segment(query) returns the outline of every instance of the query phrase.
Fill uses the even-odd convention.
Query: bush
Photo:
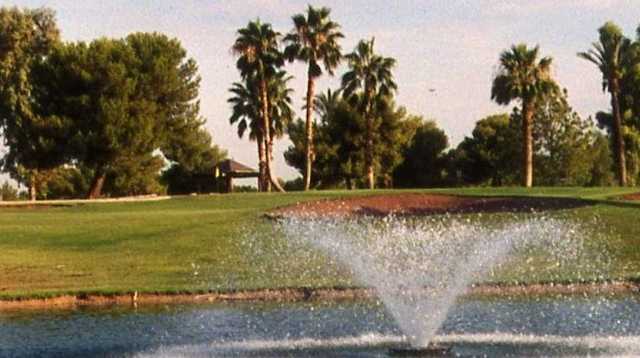
[[[290,180],[287,181],[283,183],[283,188],[287,191],[300,191],[304,190],[304,185],[303,178],[301,177],[297,177],[297,178]]]
[[[234,185],[233,188],[233,192],[257,192],[257,187],[249,185]]]
[[[4,181],[2,185],[1,187],[0,185],[0,201],[15,201],[19,199],[19,193],[17,188],[16,188],[7,181]]]

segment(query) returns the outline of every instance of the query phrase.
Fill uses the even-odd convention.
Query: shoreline
[[[374,289],[354,287],[350,288],[337,287],[329,288],[301,288],[282,288],[230,291],[226,292],[190,293],[180,292],[172,293],[134,292],[115,294],[88,294],[84,293],[75,295],[68,294],[46,298],[30,298],[0,299],[0,312],[4,310],[53,309],[64,309],[80,307],[95,307],[119,305],[128,305],[132,306],[166,304],[191,304],[221,302],[302,302],[371,299],[376,296]],[[623,294],[640,293],[640,283],[633,281],[620,281],[585,283],[544,283],[522,284],[479,284],[469,287],[463,297],[522,296],[604,294]]]

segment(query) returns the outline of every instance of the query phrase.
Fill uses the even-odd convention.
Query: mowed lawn
[[[347,275],[338,273],[332,274],[311,269],[321,264],[306,257],[285,252],[279,237],[267,234],[272,224],[262,216],[268,210],[302,201],[360,195],[401,193],[406,191],[336,191],[280,194],[239,194],[184,197],[155,202],[86,204],[66,207],[0,208],[0,297],[6,298],[47,296],[68,293],[119,293],[135,291],[150,292],[192,292],[303,286],[311,287],[352,285]],[[617,200],[621,194],[634,192],[630,189],[576,188],[538,188],[531,190],[512,188],[471,188],[420,191],[467,195],[550,196],[589,199],[588,205],[558,214],[589,222],[597,231],[587,239],[595,250],[606,248],[610,263],[602,269],[604,279],[634,279],[640,276],[640,203]],[[568,269],[560,279],[568,281],[582,279]],[[527,281],[526,277],[505,276],[505,279]]]

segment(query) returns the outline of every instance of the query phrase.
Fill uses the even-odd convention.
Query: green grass
[[[0,208],[0,298],[41,297],[70,293],[97,293],[104,294],[128,292],[136,290],[146,292],[185,292],[301,286],[343,286],[352,284],[345,275],[316,273],[306,268],[319,264],[282,251],[282,243],[266,235],[246,235],[247,232],[268,232],[270,224],[262,215],[266,210],[302,201],[356,195],[403,192],[404,191],[335,191],[280,194],[240,194],[185,197],[155,202],[87,204],[68,207],[30,208]],[[464,195],[535,196],[573,197],[589,200],[589,205],[561,213],[590,223],[596,218],[597,233],[587,239],[594,250],[607,249],[612,262],[603,270],[606,279],[623,278],[634,279],[640,276],[640,204],[614,199],[635,190],[608,188],[540,188],[529,190],[518,188],[465,188],[431,190],[429,191]],[[570,281],[580,278],[568,269],[559,279]],[[503,280],[519,280],[512,274],[515,270]]]

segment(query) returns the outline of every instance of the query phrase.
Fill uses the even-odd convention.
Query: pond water
[[[71,310],[25,311],[0,311],[0,357],[215,357],[386,357],[389,348],[401,344],[404,339],[393,320],[381,305],[373,301],[347,301],[326,303],[228,303],[162,306],[81,308]],[[574,296],[531,298],[464,298],[455,304],[436,336],[436,340],[451,345],[456,356],[640,356],[640,299],[630,295],[611,297],[590,297]]]

